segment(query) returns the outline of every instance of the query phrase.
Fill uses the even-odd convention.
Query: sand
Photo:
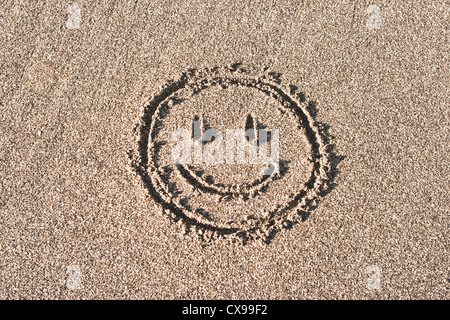
[[[448,256],[449,220],[449,122],[448,5],[434,1],[404,2],[258,1],[246,4],[236,1],[136,1],[25,2],[8,0],[0,9],[0,299],[448,299],[450,287]],[[207,126],[221,130],[245,127],[249,114],[258,126],[280,129],[280,170],[262,182],[260,165],[195,164],[180,168],[171,161],[171,133],[178,128],[191,129],[196,116]],[[157,130],[152,137],[150,129],[155,118]],[[158,117],[148,117],[156,109]]]

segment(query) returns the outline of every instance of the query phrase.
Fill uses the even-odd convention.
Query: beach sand
[[[413,5],[397,1],[360,2],[304,1],[182,1],[133,1],[47,1],[43,4],[30,1],[7,1],[0,8],[0,299],[449,299],[450,271],[448,260],[449,216],[449,119],[448,4],[435,1],[416,1]],[[170,133],[179,128],[191,129],[195,116],[220,130],[244,127],[249,114],[263,126],[280,129],[280,158],[286,165],[286,174],[255,189],[258,195],[247,199],[241,189],[231,200],[202,190],[211,184],[238,186],[258,179],[262,166],[246,165],[192,166],[199,182],[191,185],[170,161],[170,143],[155,151],[142,142],[170,142]],[[194,89],[176,91],[179,101],[167,101],[168,117],[160,121],[161,133],[149,138],[147,111],[166,102],[158,100],[170,85],[188,76],[191,80],[213,79],[216,65],[223,80],[238,75],[274,89],[275,98],[246,85],[214,86],[193,95]],[[285,98],[299,100],[300,120],[280,109]],[[285,211],[277,211],[303,190],[308,199]],[[155,165],[171,173],[160,189],[153,189],[159,173]],[[253,232],[245,221],[261,221]],[[305,188],[312,171],[317,183]],[[184,205],[184,214],[170,208]],[[226,234],[224,225],[239,231]],[[267,212],[275,212],[272,221]]]

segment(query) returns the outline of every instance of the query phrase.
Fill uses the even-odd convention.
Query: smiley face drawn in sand
[[[183,74],[179,79],[168,83],[149,102],[136,132],[138,142],[135,152],[130,153],[131,165],[138,174],[152,197],[170,217],[187,231],[193,231],[205,240],[220,238],[246,241],[256,239],[268,242],[277,231],[290,227],[299,220],[304,220],[329,188],[332,179],[329,148],[324,130],[315,122],[308,110],[308,104],[292,85],[289,89],[281,85],[279,75],[262,70],[258,72],[250,72],[234,65],[229,67],[218,67],[201,71],[193,70]],[[239,152],[239,144],[229,143],[233,137],[227,131],[240,129],[247,132],[244,145],[245,153]],[[184,148],[185,162],[174,161],[173,153],[180,145]],[[257,150],[257,155],[264,154],[267,161],[255,161],[250,150]],[[215,161],[204,160],[204,154],[214,156]],[[177,141],[175,132],[184,132]],[[274,159],[274,149],[278,153]]]

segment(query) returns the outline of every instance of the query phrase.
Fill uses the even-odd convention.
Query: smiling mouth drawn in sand
[[[265,71],[251,72],[235,65],[228,67],[218,67],[201,71],[193,70],[183,74],[179,79],[168,83],[156,94],[145,108],[143,117],[137,131],[137,146],[135,152],[130,153],[131,165],[140,176],[151,196],[173,220],[187,232],[192,230],[203,239],[209,240],[217,238],[247,241],[257,239],[269,242],[277,231],[289,228],[300,220],[305,220],[318,201],[328,191],[332,178],[331,155],[325,132],[313,119],[308,109],[308,103],[293,85],[288,89],[282,85],[278,74]]]

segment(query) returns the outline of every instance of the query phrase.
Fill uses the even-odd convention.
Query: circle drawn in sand
[[[318,200],[327,193],[332,185],[334,167],[325,127],[314,120],[310,110],[313,106],[295,86],[286,87],[281,84],[280,75],[263,70],[250,72],[236,65],[202,70],[191,69],[176,80],[168,82],[148,103],[137,129],[137,144],[135,152],[130,151],[131,167],[138,173],[151,196],[173,220],[182,226],[186,232],[193,230],[203,239],[226,238],[244,241],[259,239],[269,243],[278,230],[289,229],[296,222],[306,220],[310,212],[317,206]],[[170,155],[173,145],[170,141],[172,133],[179,128],[192,126],[200,117],[203,124],[224,131],[228,128],[247,127],[249,122],[260,128],[274,128],[280,131],[280,155],[277,170],[272,170],[266,165],[233,165],[222,164],[214,166],[174,163]]]

